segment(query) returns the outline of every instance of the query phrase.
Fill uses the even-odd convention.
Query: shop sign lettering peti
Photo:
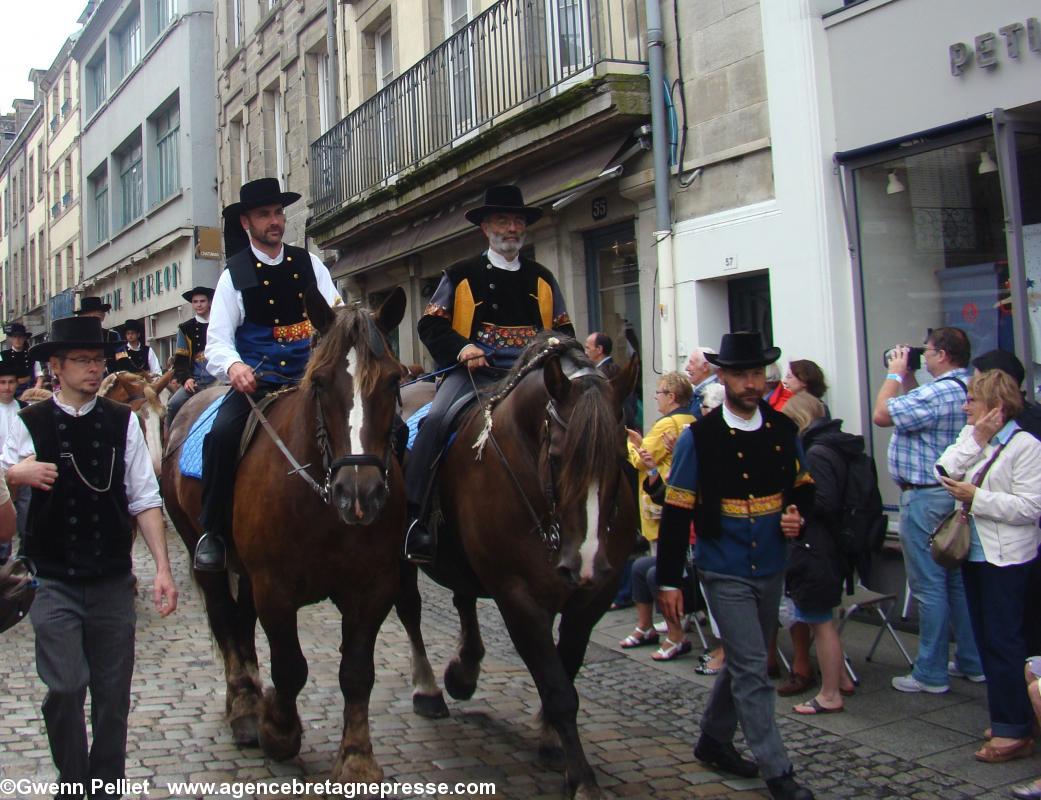
[[[1041,21],[1037,18],[1032,17],[1023,22],[1014,22],[999,28],[997,32],[988,32],[977,35],[971,44],[957,42],[949,45],[949,62],[952,76],[960,77],[973,66],[991,69],[997,67],[1003,58],[1017,60],[1028,50],[1033,53],[1041,55]]]

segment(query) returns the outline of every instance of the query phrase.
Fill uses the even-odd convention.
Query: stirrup
[[[407,531],[404,546],[404,557],[406,561],[415,564],[430,564],[435,560],[436,550],[436,538],[423,523],[419,518],[415,518],[411,522]]]
[[[192,565],[194,570],[202,572],[224,572],[227,568],[227,546],[221,537],[210,532],[204,532],[196,544]]]

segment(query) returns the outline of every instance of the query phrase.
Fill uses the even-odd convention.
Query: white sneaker
[[[964,678],[974,683],[982,683],[986,682],[986,678],[984,674],[970,675],[965,673],[958,669],[954,661],[950,661],[947,666],[948,674],[953,677],[960,678]]]
[[[934,694],[942,694],[949,691],[949,686],[931,686],[923,684],[918,681],[910,675],[894,677],[891,682],[892,688],[902,692],[911,693],[915,693],[924,692]]]

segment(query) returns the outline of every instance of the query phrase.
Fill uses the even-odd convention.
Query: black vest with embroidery
[[[125,459],[127,431],[131,412],[129,407],[98,397],[94,409],[79,418],[63,412],[53,401],[37,403],[19,412],[31,435],[38,461],[54,463],[58,469],[58,479],[50,492],[33,489],[21,553],[31,558],[42,577],[84,580],[125,574],[131,570],[132,521],[125,488]]]
[[[127,353],[131,365],[128,370],[135,372],[150,372],[149,359],[150,347],[147,345],[142,345],[139,350],[135,350],[127,346]]]
[[[251,248],[247,248],[228,259],[227,264],[234,287],[242,293],[246,321],[265,327],[293,325],[306,319],[304,308],[304,293],[308,285],[317,283],[309,254],[306,250],[288,245],[283,246],[283,261],[274,265],[265,264],[255,257]]]
[[[697,500],[694,513],[695,530],[699,537],[713,538],[721,535],[721,512],[723,499],[746,500],[752,498],[763,498],[791,491],[796,478],[797,458],[796,444],[798,433],[795,425],[790,419],[763,403],[759,403],[764,423],[758,430],[750,432],[729,428],[720,409],[716,409],[691,427],[694,438],[698,465]]]

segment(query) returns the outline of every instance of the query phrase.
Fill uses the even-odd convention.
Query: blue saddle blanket
[[[417,409],[406,421],[408,433],[407,449],[412,450],[419,431],[420,424],[426,417],[429,414],[433,401]]]
[[[211,429],[218,411],[221,404],[231,392],[214,400],[195,421],[181,447],[181,452],[179,462],[180,471],[183,476],[198,479],[202,479],[202,456],[204,439]]]

